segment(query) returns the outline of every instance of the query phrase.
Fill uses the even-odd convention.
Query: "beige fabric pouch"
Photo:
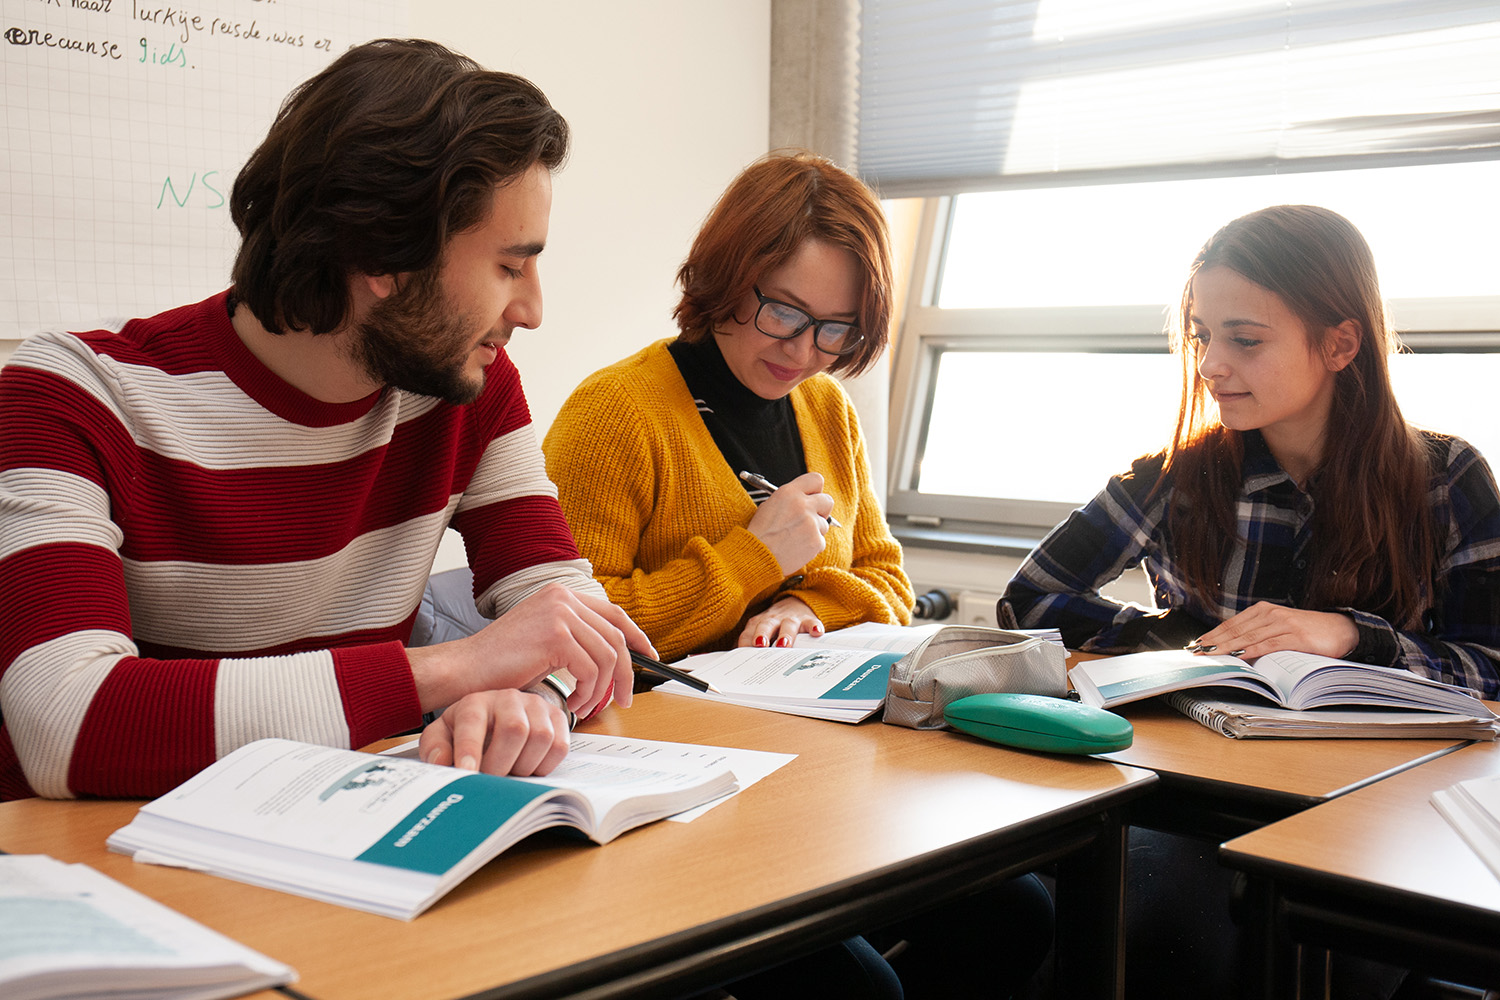
[[[945,708],[954,700],[979,693],[1019,693],[1066,697],[1066,651],[1054,642],[1020,633],[979,626],[944,626],[892,666],[889,678],[883,721],[915,729],[943,729]]]

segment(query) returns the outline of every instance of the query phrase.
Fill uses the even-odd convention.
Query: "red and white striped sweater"
[[[319,402],[280,380],[246,349],[230,325],[226,293],[112,330],[33,336],[0,374],[0,798],[159,795],[239,745],[271,735],[353,747],[419,725],[422,713],[404,648],[441,535],[450,523],[463,535],[484,613],[495,617],[550,581],[602,595],[577,551],[545,471],[516,369],[502,351],[477,402],[463,407],[389,388],[349,405]]]

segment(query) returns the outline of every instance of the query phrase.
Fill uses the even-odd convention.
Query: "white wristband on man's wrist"
[[[560,700],[560,706],[567,715],[570,730],[576,726],[577,720],[576,714],[568,707],[567,702],[575,687],[569,675],[548,674],[541,679],[541,683],[556,693]]]

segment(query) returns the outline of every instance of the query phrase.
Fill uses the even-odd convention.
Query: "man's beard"
[[[352,348],[356,360],[362,364],[371,378],[385,385],[459,405],[471,403],[483,392],[484,375],[466,376],[467,361],[472,350],[473,321],[454,305],[441,287],[438,278],[439,268],[435,266],[409,275],[403,287],[376,303],[358,326],[358,337]]]

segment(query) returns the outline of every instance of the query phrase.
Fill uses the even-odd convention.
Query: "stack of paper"
[[[1296,710],[1281,708],[1255,696],[1230,689],[1204,689],[1196,691],[1177,691],[1162,696],[1169,705],[1203,725],[1229,738],[1402,738],[1496,740],[1497,719],[1431,711],[1376,707],[1347,709],[1331,708]]]
[[[1460,782],[1446,789],[1434,791],[1431,796],[1432,803],[1498,878],[1500,878],[1500,774]]]
[[[295,971],[234,941],[84,865],[64,863],[43,855],[0,856],[0,994],[10,1000],[50,1000],[54,998],[134,998],[210,1000],[236,996],[295,981]]]

